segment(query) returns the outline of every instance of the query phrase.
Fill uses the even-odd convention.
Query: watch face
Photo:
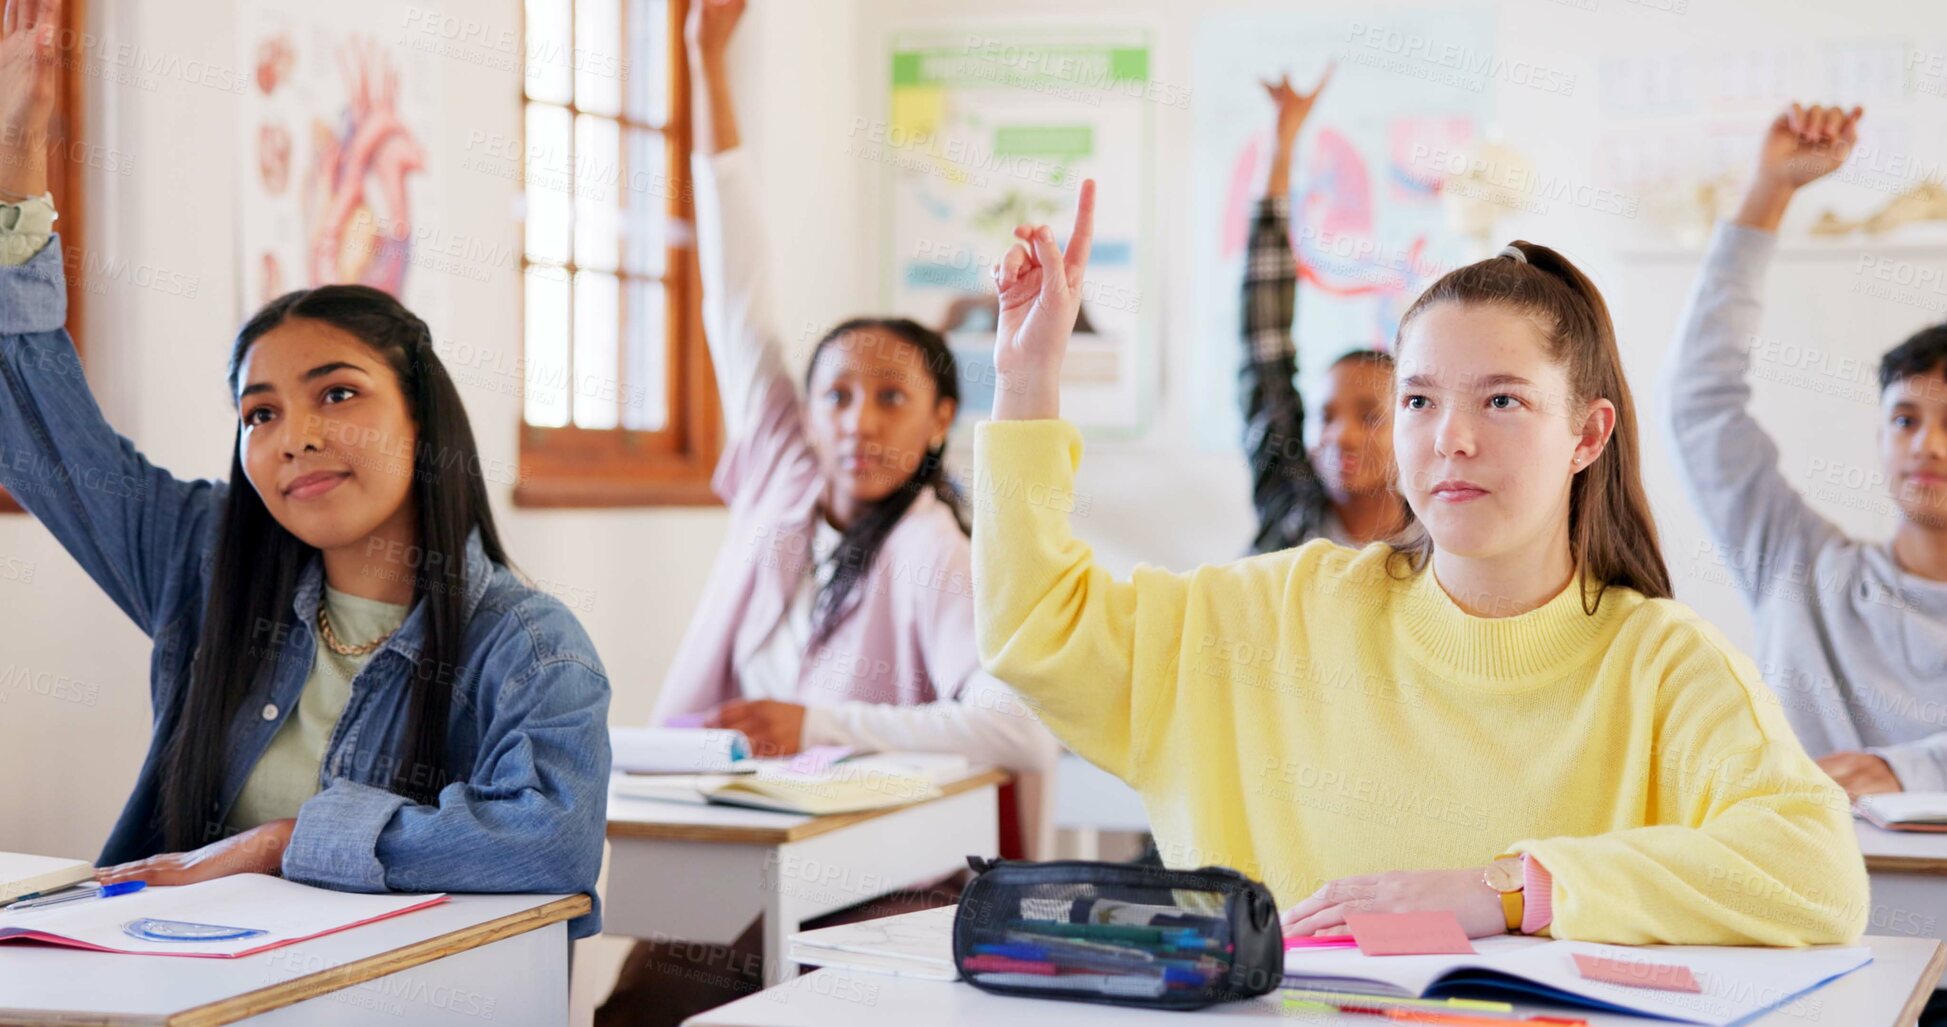
[[[1488,865],[1484,878],[1487,884],[1496,891],[1504,893],[1521,889],[1523,884],[1522,866],[1519,861],[1498,861]]]

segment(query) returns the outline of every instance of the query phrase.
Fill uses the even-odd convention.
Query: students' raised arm
[[[1298,265],[1289,239],[1290,171],[1296,141],[1315,101],[1332,74],[1330,67],[1309,95],[1292,89],[1288,75],[1276,83],[1263,83],[1276,108],[1275,146],[1264,192],[1251,223],[1242,284],[1240,327],[1245,352],[1240,371],[1244,440],[1252,478],[1252,501],[1258,517],[1258,532],[1252,550],[1264,553],[1291,543],[1283,526],[1292,509],[1321,503],[1325,491],[1309,455],[1304,438],[1305,407],[1294,381],[1298,369],[1293,335]]]
[[[692,81],[693,167],[698,258],[703,288],[703,317],[727,431],[734,440],[759,427],[767,393],[781,383],[788,386],[768,277],[767,229],[759,212],[747,154],[741,148],[727,65],[728,44],[746,5],[744,0],[700,0],[691,7],[686,27]]]
[[[1747,599],[1755,603],[1768,594],[1768,583],[1794,566],[1804,566],[1818,546],[1839,534],[1838,528],[1816,513],[1778,468],[1779,449],[1750,411],[1752,392],[1748,379],[1752,352],[1765,344],[1760,328],[1764,276],[1776,243],[1774,233],[1795,190],[1841,165],[1852,147],[1860,112],[1794,106],[1769,126],[1752,185],[1735,221],[1717,227],[1661,385],[1674,449],[1693,497],[1714,539],[1733,551],[1723,558],[1736,570]]]
[[[151,464],[107,424],[91,393],[73,342],[64,329],[68,310],[62,246],[57,237],[34,251],[24,263],[0,266],[0,483],[43,524],[136,624],[151,635],[164,626],[161,619],[195,594],[200,552],[219,514],[223,486],[212,482],[183,482]],[[0,191],[0,201],[11,202],[46,191],[45,136],[52,112],[59,0],[9,0],[0,27]]]
[[[1047,225],[1016,228],[1017,243],[995,269],[1000,310],[995,357],[1000,379],[992,420],[976,428],[973,539],[976,637],[984,667],[1022,694],[1051,730],[1080,755],[1127,780],[1136,781],[1152,716],[1172,680],[1137,681],[1138,648],[1173,647],[1182,630],[1185,580],[1140,568],[1133,581],[1120,582],[1094,563],[1090,548],[1072,536],[1069,514],[1089,506],[1074,488],[1082,440],[1073,425],[1059,421],[1058,381],[1063,354],[1075,323],[1092,228],[1094,182],[1083,183],[1069,246],[1061,249]]]

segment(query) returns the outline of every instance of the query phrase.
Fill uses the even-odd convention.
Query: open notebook
[[[1717,1027],[1727,1027],[1791,1000],[1871,961],[1871,951],[1865,947],[1781,948],[1696,946],[1619,946],[1528,937],[1476,938],[1474,955],[1367,956],[1355,949],[1298,949],[1286,953],[1286,987],[1415,998],[1489,994],[1512,1001],[1554,1002]],[[1577,969],[1577,953],[1635,964],[1688,967],[1702,988],[1698,993],[1671,991],[1585,979]]]
[[[937,754],[887,753],[844,760],[820,771],[805,772],[768,761],[753,773],[738,775],[710,775],[620,776],[613,783],[614,794],[621,797],[742,806],[780,812],[817,816],[889,808],[941,797],[940,783],[965,777],[969,767],[964,757]]]
[[[1855,801],[1854,808],[1859,815],[1876,826],[1888,830],[1923,832],[1947,832],[1947,792],[1898,792],[1862,796]]]
[[[16,939],[49,942],[87,949],[131,954],[237,958],[409,912],[445,901],[445,894],[360,894],[331,891],[260,874],[237,874],[186,886],[149,888],[121,896],[80,900],[35,910],[0,912],[0,943]]]

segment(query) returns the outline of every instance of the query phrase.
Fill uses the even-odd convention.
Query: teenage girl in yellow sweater
[[[995,274],[1001,301],[996,360],[1004,382],[976,441],[976,629],[988,669],[1014,684],[1065,742],[1141,791],[1164,859],[1174,867],[1224,863],[1265,880],[1286,908],[1286,934],[1340,933],[1347,912],[1451,909],[1472,937],[1513,930],[1612,943],[1819,945],[1856,939],[1868,918],[1867,882],[1843,793],[1805,756],[1752,663],[1671,594],[1640,478],[1636,417],[1607,309],[1592,283],[1554,250],[1524,242],[1439,279],[1406,313],[1398,336],[1394,433],[1400,488],[1419,520],[1414,537],[1352,550],[1324,541],[1181,575],[1143,566],[1116,582],[1069,531],[1081,437],[1059,414],[1057,376],[1075,317],[1092,230],[1093,184],[1087,183],[1065,253],[1047,226],[1025,226]]]

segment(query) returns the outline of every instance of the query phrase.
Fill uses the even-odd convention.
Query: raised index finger
[[[1071,276],[1086,267],[1092,240],[1096,184],[1093,179],[1086,179],[1081,183],[1074,226],[1064,252],[1064,263]]]

